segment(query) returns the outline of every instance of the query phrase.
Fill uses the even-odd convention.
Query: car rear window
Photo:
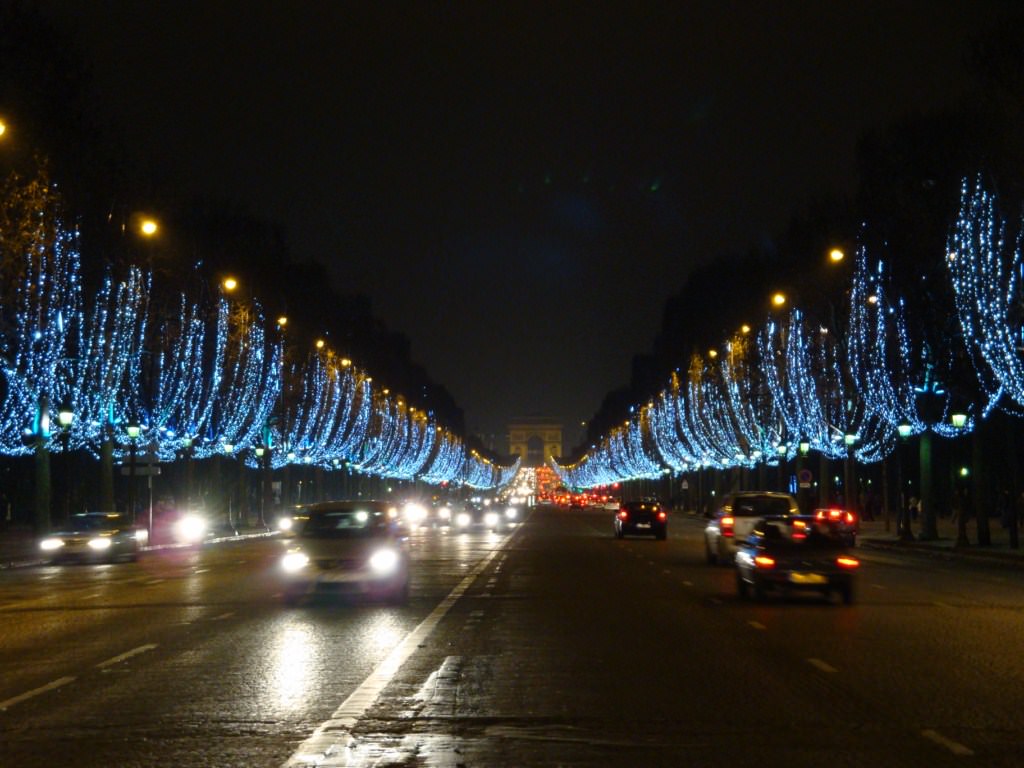
[[[734,500],[731,513],[735,516],[759,516],[784,515],[790,513],[791,509],[789,500],[785,498],[766,496],[753,496],[749,497],[738,497]]]

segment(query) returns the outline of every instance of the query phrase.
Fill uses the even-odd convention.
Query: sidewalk
[[[1013,549],[1010,545],[1010,531],[1003,527],[998,517],[989,519],[991,545],[978,546],[977,522],[973,517],[967,520],[967,546],[957,546],[957,526],[946,517],[939,518],[937,522],[938,539],[928,541],[920,541],[921,521],[914,521],[911,526],[915,536],[914,541],[902,541],[897,537],[896,518],[892,517],[887,532],[884,520],[861,521],[858,545],[866,548],[920,551],[945,558],[996,561],[1024,565],[1024,530],[1020,531],[1019,548]]]

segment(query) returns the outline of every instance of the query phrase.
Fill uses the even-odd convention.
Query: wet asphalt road
[[[289,610],[279,602],[273,567],[281,542],[257,540],[149,555],[137,564],[25,568],[0,574],[0,766],[242,766],[323,765],[428,766],[862,766],[1024,765],[1024,582],[1019,570],[865,551],[857,604],[848,607],[806,599],[739,602],[730,570],[704,565],[697,520],[673,520],[668,541],[611,538],[610,512],[541,509],[512,535],[421,533],[415,535],[413,596],[407,607],[315,601]]]

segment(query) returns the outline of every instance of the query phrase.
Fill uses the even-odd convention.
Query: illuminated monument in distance
[[[547,464],[551,459],[562,455],[562,424],[554,419],[534,416],[513,420],[508,424],[509,446],[509,455],[521,457],[523,466],[538,467]]]

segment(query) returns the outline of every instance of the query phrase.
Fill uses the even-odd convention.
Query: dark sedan
[[[42,538],[39,545],[41,553],[52,562],[66,561],[113,562],[119,559],[131,561],[137,559],[141,539],[145,539],[145,530],[136,529],[125,516],[117,513],[89,512],[72,515],[64,529]]]
[[[667,535],[667,513],[657,501],[632,501],[621,504],[614,519],[614,531],[616,538],[622,538],[626,535],[652,535],[659,540],[664,540]]]
[[[752,594],[755,599],[763,599],[767,591],[773,590],[787,595],[796,592],[817,592],[827,599],[836,592],[847,605],[853,602],[855,574],[860,562],[851,554],[835,524],[812,516],[774,516],[757,519],[748,537],[739,545],[735,559],[737,592],[742,599]]]

